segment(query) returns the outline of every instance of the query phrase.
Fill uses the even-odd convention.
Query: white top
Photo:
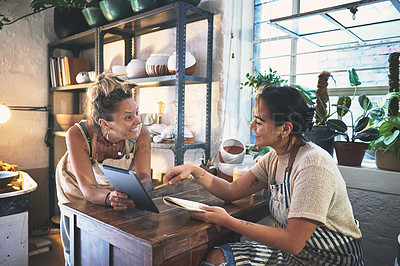
[[[301,147],[295,159],[289,181],[290,185],[291,201],[288,218],[305,218],[320,222],[321,224],[329,229],[357,239],[361,238],[362,234],[355,222],[351,205],[347,193],[345,181],[341,175],[337,166],[330,154],[312,142],[308,142]],[[283,181],[285,168],[287,167],[290,154],[279,155],[273,150],[261,159],[251,170],[256,177],[269,185],[274,179],[274,174],[276,163],[278,162],[276,177],[276,183],[280,185]]]

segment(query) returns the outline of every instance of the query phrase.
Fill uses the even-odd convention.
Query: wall
[[[400,173],[382,170],[370,165],[360,167],[354,167],[338,166],[346,182],[349,198],[352,204],[354,215],[359,222],[363,237],[361,244],[363,249],[366,265],[394,265],[394,261],[397,254],[397,238],[400,233]]]

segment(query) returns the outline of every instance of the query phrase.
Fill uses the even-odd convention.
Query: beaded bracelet
[[[196,180],[201,179],[204,175],[205,173],[205,169],[203,169],[203,173],[198,177],[194,177]]]
[[[104,201],[105,205],[105,206],[110,207],[111,207],[111,204],[108,203],[107,200],[111,192],[112,191],[109,191],[106,196]]]

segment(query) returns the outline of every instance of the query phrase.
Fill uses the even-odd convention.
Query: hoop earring
[[[106,131],[106,139],[109,140],[109,131]]]
[[[282,140],[286,137],[283,135],[281,135]]]

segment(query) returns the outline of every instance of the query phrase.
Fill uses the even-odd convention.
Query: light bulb
[[[0,124],[2,124],[8,121],[10,117],[11,113],[8,107],[4,105],[0,105]]]

